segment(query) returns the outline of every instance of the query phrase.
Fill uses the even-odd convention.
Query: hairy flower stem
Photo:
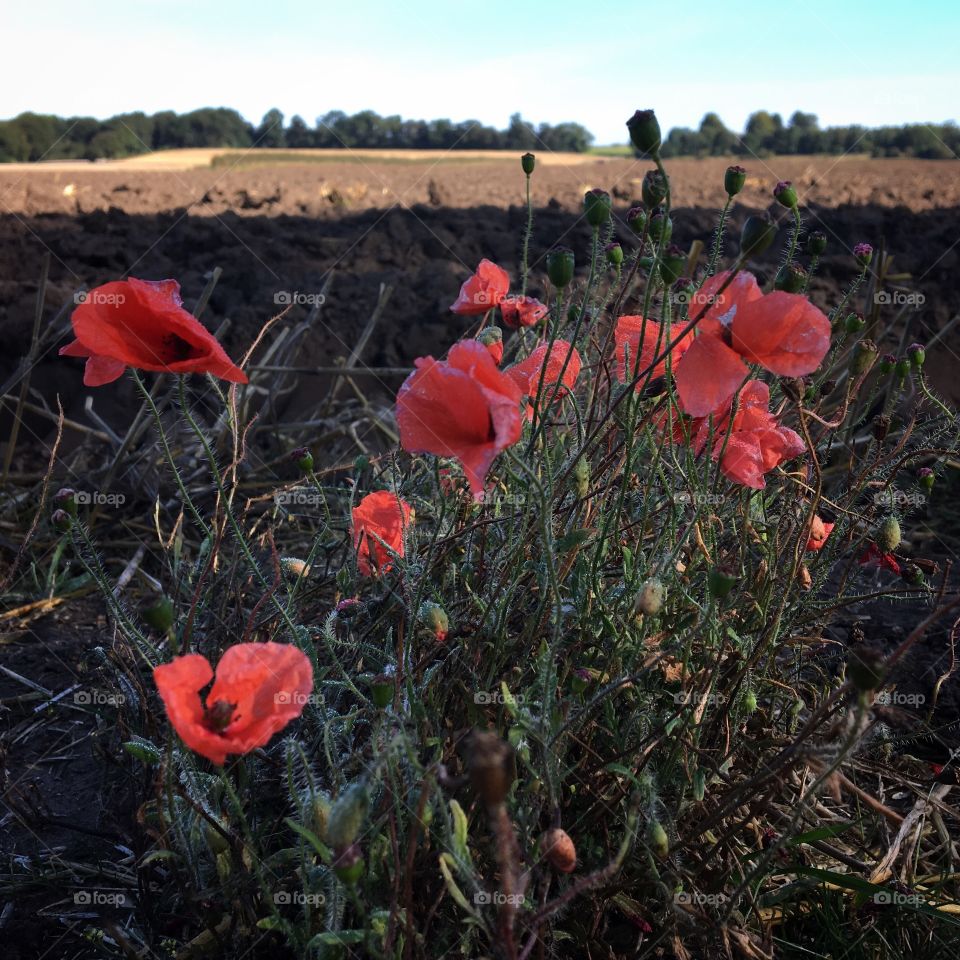
[[[713,275],[716,269],[723,243],[726,221],[732,202],[732,197],[728,196],[722,211],[714,234],[710,258],[706,270],[706,276],[709,277]]]
[[[802,218],[798,208],[794,207],[792,211],[794,219],[794,225],[791,234],[790,243],[784,263],[788,266],[793,262],[798,245],[800,236],[802,232]]]
[[[522,277],[521,296],[525,296],[527,290],[529,270],[529,245],[532,233],[533,217],[533,212],[531,196],[531,176],[528,172],[526,175],[526,195],[527,221],[524,234],[522,256]]]

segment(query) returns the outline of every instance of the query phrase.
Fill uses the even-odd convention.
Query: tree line
[[[821,128],[815,114],[795,111],[786,124],[778,113],[758,111],[750,115],[742,135],[730,131],[715,113],[706,113],[698,129],[672,128],[665,140],[661,151],[664,156],[685,156],[861,153],[876,156],[907,156],[931,159],[955,158],[960,150],[960,128],[955,123],[935,124],[912,124],[871,128],[856,125]]]
[[[446,119],[412,120],[394,116],[383,117],[368,109],[352,115],[333,110],[318,118],[312,128],[298,115],[285,122],[283,113],[276,109],[269,110],[258,125],[249,123],[235,110],[224,108],[203,108],[183,114],[165,111],[150,115],[140,112],[121,114],[102,121],[86,117],[63,118],[27,112],[0,123],[0,162],[69,159],[93,160],[123,157],[154,150],[190,147],[494,149],[521,151],[543,150],[585,152],[595,138],[579,123],[540,124],[535,126],[515,113],[503,131],[474,120],[455,122]]]

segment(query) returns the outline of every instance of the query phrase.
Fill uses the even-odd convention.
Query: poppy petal
[[[674,376],[681,407],[685,413],[695,417],[703,417],[715,412],[729,402],[740,385],[748,375],[748,369],[738,355],[723,343],[719,337],[710,335],[698,336],[676,364]]]

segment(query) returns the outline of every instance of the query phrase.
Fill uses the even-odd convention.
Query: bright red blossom
[[[452,312],[463,315],[482,314],[501,303],[508,293],[509,287],[509,276],[504,270],[489,260],[483,259],[478,266],[476,273],[463,283],[458,298],[450,307]]]
[[[823,521],[818,515],[814,515],[810,528],[809,537],[806,546],[807,551],[819,551],[824,545],[827,539],[834,528],[835,524]]]
[[[179,284],[175,280],[149,281],[131,278],[105,284],[92,290],[74,311],[71,320],[76,340],[60,349],[60,356],[87,357],[84,380],[86,386],[99,386],[117,380],[128,366],[143,370],[177,373],[209,373],[231,382],[246,383],[248,378],[229,358],[213,335],[182,307]]]
[[[501,314],[505,325],[512,328],[527,327],[533,326],[546,316],[549,311],[549,307],[534,298],[526,296],[505,297],[500,304]]]
[[[661,335],[661,324],[638,315],[625,315],[618,318],[614,332],[616,357],[618,366],[617,375],[620,383],[628,383],[638,374],[647,369],[657,355],[663,352],[670,345],[672,335],[669,329]],[[671,364],[675,365],[694,341],[694,331],[690,330],[679,338],[671,353]],[[654,366],[648,376],[651,380],[665,375],[667,362],[665,358]],[[644,376],[637,384],[635,390],[641,391],[648,377]]]
[[[550,345],[544,343],[534,349],[528,357],[508,368],[504,373],[515,382],[525,396],[536,398],[542,375],[543,381],[542,396],[553,396],[554,390],[547,393],[547,389],[560,381],[562,371],[562,386],[555,392],[558,399],[564,396],[568,390],[573,388],[581,370],[581,359],[578,351],[565,340],[557,339]]]
[[[901,568],[899,563],[893,553],[884,553],[876,543],[870,542],[861,554],[858,560],[859,564],[864,566],[877,565],[881,569],[886,569],[896,575],[901,575]]]
[[[450,350],[447,360],[438,361],[431,357],[416,359],[416,369],[401,386],[396,399],[396,414],[402,447],[409,452],[456,458],[461,462],[474,496],[482,497],[485,477],[495,457],[503,450],[519,440],[522,430],[520,408],[521,390],[513,380],[499,371],[486,347],[472,339],[456,343]]]
[[[778,376],[797,377],[815,371],[830,347],[830,324],[828,318],[803,296],[779,291],[763,295],[752,274],[739,272],[723,292],[718,292],[730,273],[721,273],[707,280],[694,297],[690,310],[692,319],[697,318],[705,303],[707,308],[697,326],[698,336],[675,366],[675,376],[681,408],[692,416],[705,416],[727,403],[750,372],[744,360],[763,367]]]
[[[180,656],[154,669],[154,679],[171,724],[187,746],[216,764],[223,765],[228,754],[244,754],[267,743],[271,737],[300,715],[313,687],[312,664],[303,652],[291,645],[267,642],[237,644],[225,650],[215,673],[206,658],[198,654]],[[213,685],[203,702],[199,693],[212,679]]]
[[[402,557],[404,553],[404,531],[411,521],[413,512],[411,507],[391,491],[377,491],[366,496],[352,510],[352,533],[354,547],[357,551],[358,567],[363,576],[372,576],[379,572],[386,572],[391,568],[394,554]]]

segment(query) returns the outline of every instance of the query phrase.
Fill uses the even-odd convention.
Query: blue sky
[[[601,0],[500,0],[474,4],[445,0],[302,2],[298,0],[94,0],[7,2],[0,16],[0,118],[27,111],[104,116],[126,111],[231,106],[253,121],[275,105],[289,117],[299,112],[309,123],[329,109],[360,110],[422,118],[474,119],[502,127],[515,110],[534,122],[580,121],[603,143],[626,141],[624,121],[636,108],[655,107],[663,127],[696,126],[705,111],[715,110],[732,129],[741,130],[749,112],[762,108],[788,115],[798,108],[818,114],[821,124],[935,122],[960,118],[960,68],[955,54],[960,36],[960,4],[943,0],[910,3],[812,0],[794,5],[754,2],[620,3]]]

